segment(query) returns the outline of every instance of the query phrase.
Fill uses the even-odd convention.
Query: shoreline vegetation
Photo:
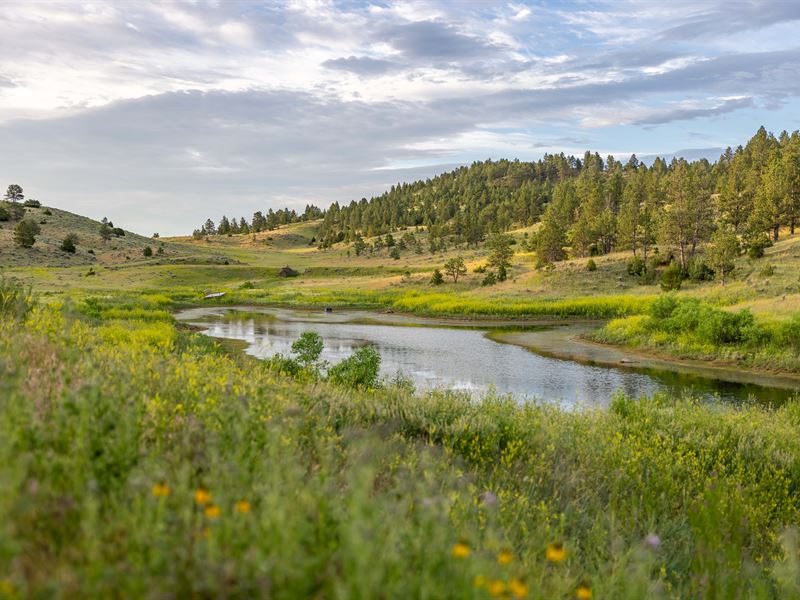
[[[498,597],[492,590],[515,590],[511,597],[574,597],[577,589],[590,589],[596,598],[791,597],[800,590],[796,489],[800,488],[800,443],[794,433],[800,420],[798,400],[777,408],[707,404],[666,397],[631,399],[619,394],[608,410],[567,411],[533,402],[522,405],[492,394],[473,402],[456,393],[411,394],[400,385],[352,386],[354,372],[339,374],[339,383],[317,380],[307,371],[290,378],[273,363],[223,351],[217,343],[178,327],[165,296],[87,298],[40,302],[19,286],[5,286],[0,324],[0,512],[0,570],[4,594],[14,597],[36,596],[55,589],[62,595],[236,595],[376,597]],[[298,348],[298,360],[314,356],[308,345]]]

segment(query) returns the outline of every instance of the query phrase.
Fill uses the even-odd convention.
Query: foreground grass
[[[370,598],[571,598],[590,589],[594,598],[693,597],[715,598],[796,597],[800,592],[797,491],[800,487],[800,405],[794,402],[776,410],[703,405],[660,398],[638,401],[619,397],[610,411],[567,412],[545,404],[518,405],[507,399],[490,397],[476,403],[450,393],[415,397],[397,389],[355,391],[282,379],[256,360],[224,353],[207,339],[175,329],[164,295],[123,302],[78,300],[4,314],[0,330],[0,597],[157,597],[188,596]]]

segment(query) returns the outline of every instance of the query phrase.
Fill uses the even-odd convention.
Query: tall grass
[[[736,408],[660,398],[638,401],[619,396],[608,411],[565,412],[547,404],[518,405],[507,398],[488,397],[477,403],[447,392],[415,397],[391,388],[369,393],[290,381],[252,358],[226,354],[206,338],[178,330],[172,321],[146,318],[164,307],[151,299],[131,307],[122,319],[106,300],[89,316],[86,303],[34,307],[21,324],[0,323],[0,595],[10,597],[106,597],[573,598],[582,585],[597,598],[792,598],[798,595],[797,492],[800,487],[800,404],[794,402],[774,411],[756,407]]]

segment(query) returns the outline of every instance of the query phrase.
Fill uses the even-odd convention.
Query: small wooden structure
[[[284,266],[283,268],[279,270],[278,275],[280,277],[295,277],[299,275],[299,272],[295,270],[288,266]]]

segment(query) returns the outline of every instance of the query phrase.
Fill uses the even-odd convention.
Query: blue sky
[[[489,158],[535,159],[547,152],[583,153],[586,149],[623,158],[700,149],[713,156],[718,149],[745,142],[761,124],[774,131],[800,129],[800,2],[434,2],[331,2],[320,0],[277,2],[196,1],[192,2],[6,2],[0,11],[0,184],[17,183],[43,202],[94,217],[108,216],[117,224],[140,232],[187,233],[208,216],[244,216],[272,207],[343,202],[378,193],[394,182],[429,176],[458,164]]]

